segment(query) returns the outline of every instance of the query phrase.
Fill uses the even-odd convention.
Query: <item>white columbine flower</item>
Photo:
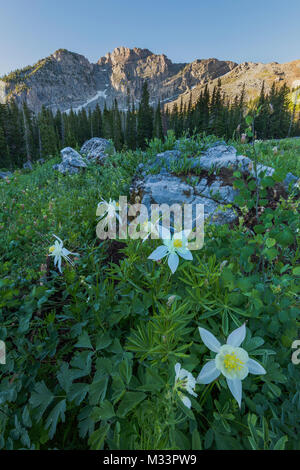
[[[205,345],[212,351],[217,353],[215,359],[208,362],[202,369],[196,381],[202,384],[208,384],[218,378],[221,373],[225,376],[230,391],[241,408],[242,392],[242,380],[246,378],[249,372],[256,375],[266,374],[265,369],[256,361],[250,358],[245,350],[239,347],[245,339],[246,333],[246,329],[245,324],[233,331],[227,338],[227,344],[221,345],[214,335],[205,329],[199,328],[201,338]]]
[[[61,239],[55,235],[52,235],[58,240],[56,240],[54,245],[49,248],[49,252],[50,256],[54,257],[54,265],[58,267],[58,268],[61,274],[62,273],[61,266],[62,258],[63,258],[69,263],[73,266],[75,265],[69,257],[69,255],[80,256],[78,253],[73,253],[64,248],[63,243]]]
[[[188,238],[190,231],[188,230],[184,230],[178,233],[175,233],[172,238],[169,231],[168,234],[168,238],[163,239],[164,245],[159,247],[147,258],[156,261],[160,260],[166,256],[168,256],[168,264],[173,274],[174,274],[177,269],[179,262],[179,255],[186,260],[193,260],[192,254],[188,248]]]
[[[178,389],[185,390],[192,396],[197,397],[197,395],[194,391],[196,385],[196,381],[192,374],[186,370],[182,368],[180,363],[175,364],[175,374],[176,372],[175,381],[175,388],[180,398],[186,407],[191,408],[191,400],[186,396]]]
[[[112,219],[117,218],[121,223],[121,218],[118,213],[120,209],[120,207],[119,203],[114,200],[110,199],[109,202],[108,202],[103,199],[102,200],[98,205],[98,209],[99,208],[103,205],[105,209],[105,211],[102,216],[106,216],[109,223]]]

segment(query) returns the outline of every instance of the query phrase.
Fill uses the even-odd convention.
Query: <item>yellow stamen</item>
[[[49,252],[52,253],[53,253],[54,249],[55,251],[55,246],[53,246],[49,248]]]
[[[174,247],[177,248],[181,248],[183,245],[182,240],[178,239],[174,240]]]
[[[233,354],[226,354],[224,358],[224,365],[226,369],[231,370],[241,370],[244,363],[237,357],[235,353],[231,353]]]

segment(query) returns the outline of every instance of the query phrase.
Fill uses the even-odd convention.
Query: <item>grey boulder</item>
[[[31,171],[33,170],[33,166],[31,162],[32,161],[27,160],[29,161],[27,161],[23,164],[23,168],[26,170],[30,170]]]
[[[61,150],[62,162],[59,164],[53,166],[53,169],[58,171],[63,174],[77,174],[81,170],[86,168],[87,164],[79,153],[70,147],[68,147]]]
[[[12,173],[10,172],[0,172],[0,179],[4,179],[8,178],[12,176]]]
[[[109,152],[116,152],[110,141],[106,139],[95,137],[85,142],[82,147],[80,151],[82,155],[85,155],[88,160],[92,160],[98,163],[100,163],[108,156]]]
[[[182,154],[181,151],[177,150],[169,150],[162,153],[157,154],[155,159],[153,163],[151,164],[150,168],[154,170],[157,166],[158,167],[162,170],[166,170],[170,171],[171,170],[179,165],[182,165],[182,159],[180,158]]]
[[[182,180],[181,178],[166,172],[155,175],[147,175],[144,179],[136,181],[131,189],[131,193],[137,195],[142,194],[142,198],[141,203],[147,207],[150,217],[151,204],[157,204],[159,205],[166,204],[171,207],[174,204],[192,204],[193,220],[195,220],[196,212],[196,204],[204,204],[204,218],[210,222],[219,225],[232,222],[236,220],[237,216],[233,209],[224,207],[224,204],[230,204],[234,198],[233,188],[221,185],[221,181],[216,184],[209,185],[202,180],[197,186],[193,186]],[[218,196],[213,192],[218,191]]]
[[[219,144],[211,147],[200,157],[195,158],[192,162],[191,169],[199,168],[208,171],[212,171],[222,169],[229,169],[234,171],[239,169],[243,172],[249,172],[251,167],[251,161],[248,157],[237,155],[237,150],[232,146],[228,146],[225,144]]]
[[[204,217],[210,223],[220,225],[236,221],[238,217],[237,211],[227,205],[234,205],[235,199],[240,192],[232,187],[230,175],[237,170],[246,175],[256,176],[255,165],[251,159],[242,155],[237,155],[237,151],[233,146],[229,146],[224,142],[218,141],[198,157],[189,157],[183,160],[178,141],[174,150],[170,150],[157,154],[151,165],[139,166],[131,191],[135,199],[139,201],[146,206],[149,213],[151,204],[166,204],[170,207],[174,204],[192,204],[194,215],[196,204],[204,204]],[[272,176],[275,170],[271,167],[258,163],[257,168],[257,176],[259,182],[263,172],[264,176]],[[295,186],[297,178],[289,172],[283,184],[286,190],[291,186]],[[181,177],[172,173],[181,169],[186,164],[190,175]],[[230,170],[229,174],[220,170]],[[157,174],[150,174],[156,171],[160,172]],[[199,170],[193,172],[193,168]]]
[[[293,188],[298,180],[298,178],[296,176],[289,172],[286,176],[286,177],[283,183],[284,188],[288,191],[291,184],[291,188]]]

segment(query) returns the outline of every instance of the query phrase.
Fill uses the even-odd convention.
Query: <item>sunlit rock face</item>
[[[274,62],[267,64],[248,62],[240,64],[230,61],[224,61],[213,58],[196,60],[190,63],[173,63],[165,54],[155,54],[148,49],[119,47],[100,58],[96,63],[91,63],[84,56],[62,49],[32,66],[13,72],[0,80],[0,103],[13,99],[19,104],[24,100],[33,111],[38,112],[43,105],[53,110],[68,111],[94,108],[98,103],[102,109],[105,103],[110,108],[116,98],[120,109],[127,110],[128,100],[138,106],[140,101],[143,83],[147,80],[150,96],[150,102],[154,107],[159,101],[166,107],[172,108],[175,103],[179,106],[195,103],[207,85],[211,93],[221,80],[222,90],[231,100],[240,95],[245,85],[245,99],[252,99],[259,95],[263,81],[265,85],[265,92],[269,91],[273,83],[286,84],[291,88],[296,88],[300,82],[300,60],[282,64]]]
[[[103,108],[105,101],[110,108],[116,98],[121,109],[126,109],[128,105],[128,99],[138,105],[141,97],[143,83],[147,81],[152,105],[157,104],[159,100],[164,104],[173,100],[186,93],[198,84],[203,84],[232,70],[238,64],[212,59],[195,61],[190,64],[182,63],[174,63],[163,54],[155,54],[147,49],[119,47],[99,59],[96,64],[90,63],[84,56],[62,49],[57,51],[47,58],[40,61],[33,66],[14,72],[0,81],[0,103],[14,98],[19,105],[25,101],[32,110],[36,112],[40,111],[43,105],[50,109],[70,112],[71,108],[75,111],[92,109],[98,104]]]

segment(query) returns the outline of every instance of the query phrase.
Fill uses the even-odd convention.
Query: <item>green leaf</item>
[[[284,179],[286,175],[286,171],[283,167],[282,169],[276,169],[272,176],[273,180],[275,180],[277,182],[282,182]]]
[[[253,123],[253,117],[251,115],[247,115],[245,119],[246,124],[249,126]]]
[[[268,238],[266,241],[266,246],[269,248],[273,247],[276,243],[276,240],[273,238]]]
[[[110,424],[105,424],[100,426],[100,428],[93,432],[89,439],[90,450],[102,450],[105,439],[110,428]]]
[[[75,383],[71,385],[68,395],[68,400],[73,401],[78,406],[84,399],[89,390],[89,384],[83,383]]]
[[[146,394],[142,392],[126,392],[118,408],[117,415],[117,416],[122,417],[124,417],[146,398]]]
[[[293,269],[293,274],[297,276],[300,276],[300,266],[297,267]]]
[[[91,343],[90,338],[87,332],[85,330],[82,335],[78,338],[78,342],[75,345],[75,347],[80,348],[93,349],[93,347]]]
[[[101,333],[97,336],[96,341],[96,349],[97,351],[105,349],[112,343],[112,338],[111,338],[109,333]]]
[[[35,385],[34,390],[29,401],[33,408],[37,408],[37,423],[41,419],[48,406],[50,405],[54,398],[54,396],[47,387],[44,382],[40,382]]]
[[[30,416],[29,411],[27,406],[25,406],[22,413],[22,419],[24,426],[29,427],[29,429],[32,425],[32,422]]]
[[[285,247],[286,247],[293,244],[294,242],[294,236],[290,229],[286,227],[278,233],[275,238],[279,244]]]
[[[91,362],[93,353],[90,351],[84,351],[76,354],[73,358],[71,362],[71,366],[75,368],[72,370],[73,376],[73,380],[89,375],[91,371]]]
[[[105,400],[100,406],[95,408],[92,415],[95,422],[102,420],[108,420],[115,416],[114,408],[112,404],[107,400]]]
[[[68,364],[64,361],[61,366],[60,370],[57,374],[57,378],[60,385],[67,394],[72,384],[73,376],[72,370],[70,369]]]
[[[209,449],[212,445],[214,441],[215,437],[214,432],[212,428],[210,428],[206,433],[205,435],[204,446],[205,449]]]
[[[102,401],[103,401],[105,397],[108,384],[108,377],[104,376],[100,378],[95,377],[95,378],[89,388],[89,396],[90,404],[93,405],[97,405]]]
[[[255,233],[260,234],[265,232],[265,226],[263,225],[255,225],[254,228]]]
[[[269,176],[265,176],[261,181],[261,184],[264,188],[269,187],[273,187],[275,184],[275,182],[273,178]]]
[[[49,429],[49,436],[51,440],[54,437],[59,419],[60,417],[63,423],[64,421],[65,423],[66,402],[65,398],[63,399],[55,406],[49,414],[46,421],[45,425],[46,429]]]
[[[281,389],[276,385],[272,383],[268,382],[267,385],[273,394],[277,397],[279,397],[281,394]]]
[[[130,362],[126,357],[121,363],[119,366],[119,369],[120,375],[124,382],[128,385],[129,385],[132,375],[132,366]]]
[[[263,250],[263,254],[267,257],[269,261],[273,261],[278,255],[279,254],[276,248],[268,248]]]
[[[88,434],[90,436],[94,430],[95,424],[95,423],[91,416],[93,409],[93,407],[88,405],[80,409],[80,411],[78,415],[78,421],[79,435],[81,438],[85,438]]]
[[[285,450],[285,446],[288,441],[288,437],[286,435],[284,436],[283,436],[278,440],[274,446],[273,450]]]
[[[197,429],[194,429],[193,433],[192,434],[192,450],[202,450],[202,446],[201,439],[200,435]]]

